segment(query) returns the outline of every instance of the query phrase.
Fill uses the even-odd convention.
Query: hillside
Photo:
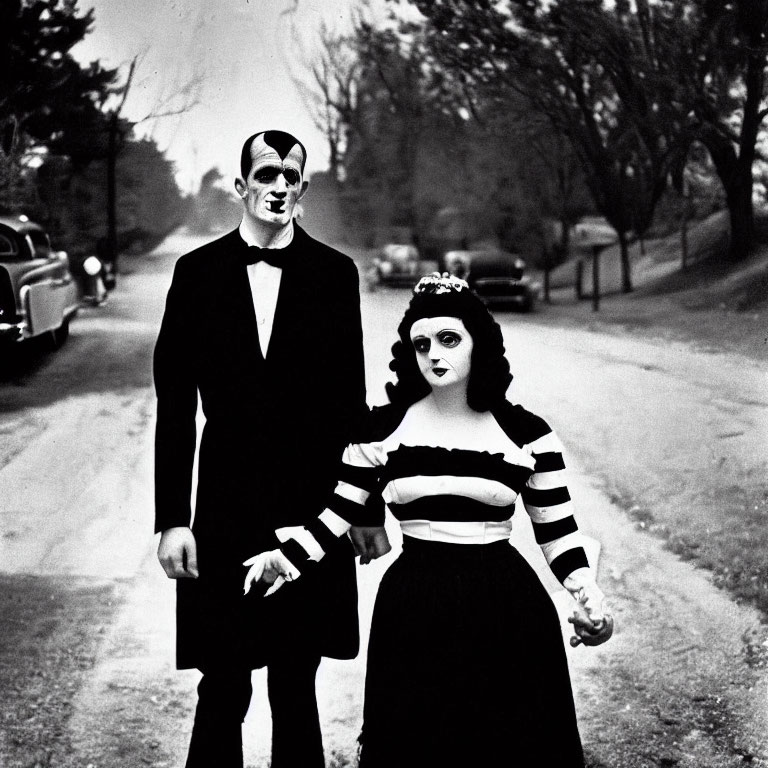
[[[620,294],[619,246],[607,247],[600,255],[601,302],[599,311],[593,312],[591,298],[591,257],[585,253],[583,284],[587,297],[581,301],[575,299],[575,259],[555,270],[552,275],[551,304],[539,311],[539,319],[548,322],[573,322],[613,326],[617,329],[691,341],[706,348],[727,350],[763,359],[768,351],[768,243],[761,244],[750,258],[735,265],[729,264],[723,257],[728,241],[728,221],[723,211],[691,225],[689,229],[689,262],[685,271],[681,270],[680,235],[646,241],[643,255],[637,242],[631,246],[633,293]]]

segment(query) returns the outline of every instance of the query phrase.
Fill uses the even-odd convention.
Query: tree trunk
[[[726,193],[731,225],[729,257],[731,261],[743,260],[750,252],[754,243],[754,215],[752,198],[753,188],[753,165],[756,154],[756,146],[762,121],[761,105],[765,89],[767,52],[765,46],[765,32],[768,21],[768,2],[744,3],[742,22],[745,34],[745,47],[748,52],[747,66],[744,75],[744,84],[746,91],[739,140],[739,156],[726,185]]]
[[[631,268],[629,256],[629,249],[626,234],[622,229],[618,231],[619,238],[621,266],[622,293],[628,293],[632,292]]]
[[[563,210],[560,219],[561,226],[560,247],[560,261],[566,261],[570,255],[570,238],[571,234],[570,229],[570,218],[565,210]]]
[[[688,236],[688,224],[691,213],[691,195],[688,181],[683,174],[681,195],[682,201],[681,212],[682,210],[680,235],[681,237],[681,271],[686,271],[688,264],[689,249]]]
[[[726,192],[730,223],[730,235],[729,258],[732,262],[744,259],[750,252],[754,243],[754,214],[752,198],[752,176],[751,169],[747,172],[740,171],[736,180]]]
[[[592,246],[592,307],[593,311],[599,311],[600,297],[600,278],[599,271],[601,246]]]

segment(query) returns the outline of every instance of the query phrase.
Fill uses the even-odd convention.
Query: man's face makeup
[[[245,202],[247,215],[261,223],[276,228],[283,228],[293,219],[296,205],[303,195],[307,186],[303,179],[302,169],[303,151],[297,142],[286,153],[284,146],[277,148],[266,143],[264,135],[259,135],[251,145],[251,167],[246,180],[239,179],[235,182],[237,190]]]
[[[254,175],[256,181],[261,184],[270,184],[275,182],[281,173],[284,177],[287,185],[292,186],[297,186],[301,181],[301,176],[299,171],[289,167],[267,166],[256,171]]]
[[[450,386],[467,381],[470,373],[473,340],[460,318],[447,317],[422,318],[413,324],[409,333],[420,371],[431,388]]]

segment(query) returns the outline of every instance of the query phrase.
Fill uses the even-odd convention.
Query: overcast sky
[[[297,63],[297,52],[291,42],[291,24],[295,25],[310,49],[322,19],[334,28],[345,29],[358,0],[132,0],[80,0],[79,10],[95,9],[94,31],[73,51],[83,62],[97,59],[110,68],[130,61],[137,53],[142,57],[124,114],[135,121],[161,109],[165,99],[195,77],[200,79],[197,107],[185,115],[141,124],[177,165],[179,183],[187,190],[194,188],[205,171],[216,164],[229,180],[236,175],[242,141],[257,129],[280,128],[292,132],[307,145],[310,171],[326,168],[327,156],[323,137],[313,124],[290,77],[289,62]]]

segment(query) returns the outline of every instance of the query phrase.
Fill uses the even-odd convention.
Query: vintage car
[[[46,337],[53,347],[59,347],[68,337],[70,321],[79,308],[79,291],[70,269],[69,260],[65,251],[53,251],[48,235],[43,228],[22,215],[16,217],[0,216],[0,342],[21,341],[34,337]]]
[[[401,244],[391,243],[383,246],[379,251],[373,261],[373,280],[376,284],[395,285],[413,285],[420,276],[419,252],[413,244]]]
[[[519,255],[496,249],[482,249],[484,250],[453,251],[445,254],[445,265],[456,269],[455,274],[466,279],[472,289],[489,305],[511,305],[523,311],[532,311],[540,290],[539,284],[523,273],[527,264]]]

